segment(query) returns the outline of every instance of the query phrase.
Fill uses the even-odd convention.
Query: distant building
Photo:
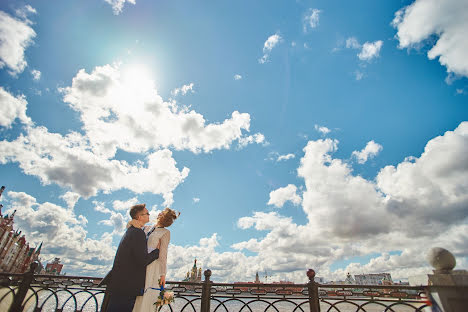
[[[235,286],[235,289],[239,289],[243,292],[254,292],[265,293],[270,292],[268,293],[287,294],[292,294],[292,292],[301,292],[303,289],[300,287],[290,287],[283,289],[282,287],[278,288],[274,286],[259,286],[255,284],[262,284],[261,280],[260,282],[258,271],[256,274],[255,281],[251,282],[234,282],[234,284],[252,284],[252,286]],[[273,282],[270,284],[282,284],[295,285],[295,283],[290,281],[280,281],[278,282]]]
[[[45,274],[56,275],[60,275],[61,272],[63,267],[63,264],[60,263],[60,258],[55,258],[53,262],[47,264],[45,270]]]
[[[357,283],[356,282],[349,272],[347,274],[346,280],[345,278],[344,284],[348,284],[352,285]]]
[[[354,275],[355,283],[355,284],[360,285],[393,285],[393,282],[390,274],[388,273],[379,273],[375,274],[366,274]]]
[[[41,251],[42,243],[37,248],[31,248],[24,235],[21,235],[21,232],[13,229],[15,212],[12,214],[3,216],[1,211],[2,205],[0,205],[0,272],[19,273],[23,273],[28,270],[30,264],[34,261],[39,261],[39,256]],[[0,190],[0,196],[3,191],[4,186]]]
[[[194,263],[194,264],[191,270],[192,271],[188,271],[184,280],[182,281],[193,282],[201,282],[202,274],[202,268],[197,268],[197,261],[195,258]]]

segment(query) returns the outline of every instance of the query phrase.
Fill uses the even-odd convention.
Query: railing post
[[[209,269],[204,271],[205,280],[204,281],[202,289],[201,302],[201,312],[210,312],[211,289],[211,283],[210,279],[211,273],[211,269],[210,271]]]
[[[34,273],[36,269],[38,266],[38,262],[35,261],[30,264],[30,270],[24,274],[16,293],[14,296],[13,301],[8,311],[9,312],[22,312],[23,308],[22,304],[26,296],[29,289],[31,283],[34,277]]]
[[[319,296],[318,291],[318,286],[314,279],[315,275],[315,271],[311,269],[307,270],[307,275],[309,279],[309,281],[307,285],[308,289],[309,299],[310,312],[320,312]]]

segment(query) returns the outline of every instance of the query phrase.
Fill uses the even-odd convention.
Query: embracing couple
[[[127,225],[127,230],[119,244],[111,271],[106,276],[100,284],[106,284],[110,295],[110,299],[107,312],[148,312],[156,310],[154,304],[158,298],[160,286],[165,286],[167,255],[171,232],[167,229],[180,214],[169,208],[165,208],[158,216],[154,226],[145,226],[149,221],[149,213],[145,204],[139,204],[131,207],[129,212],[132,219]]]

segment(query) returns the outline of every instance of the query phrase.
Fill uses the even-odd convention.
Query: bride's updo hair
[[[165,208],[162,212],[160,212],[157,218],[157,225],[158,225],[162,227],[169,227],[173,223],[175,219],[177,219],[180,214],[180,212],[176,212],[176,211],[169,208]]]

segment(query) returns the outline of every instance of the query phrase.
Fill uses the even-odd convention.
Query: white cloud
[[[200,200],[200,198],[195,197],[192,199],[194,203],[198,203]]]
[[[320,126],[316,124],[314,127],[316,131],[320,132],[323,135],[325,135],[331,132],[332,131],[328,128],[324,126]]]
[[[183,85],[182,87],[174,89],[171,93],[172,95],[177,96],[178,94],[185,95],[190,91],[192,93],[194,92],[193,87],[194,87],[194,83],[191,83],[187,85]]]
[[[301,198],[297,193],[297,187],[294,185],[290,184],[285,187],[276,189],[269,194],[270,198],[268,202],[268,205],[273,205],[279,208],[283,207],[286,201],[290,201],[295,205],[299,205],[301,202]]]
[[[237,74],[235,75],[234,76],[234,80],[241,80],[242,78],[242,76],[238,74]]]
[[[311,29],[317,27],[319,23],[319,15],[321,11],[322,10],[314,9],[309,9],[303,19],[303,31],[306,33],[309,27]]]
[[[258,59],[259,63],[263,64],[267,62],[269,58],[270,53],[274,47],[282,41],[282,38],[279,33],[274,33],[276,34],[272,35],[265,41],[263,49],[263,54],[262,58]]]
[[[248,145],[254,143],[266,145],[269,143],[265,141],[265,139],[264,135],[260,133],[256,133],[256,134],[245,137],[239,139],[239,147],[242,148]]]
[[[40,80],[41,76],[41,72],[38,70],[35,69],[31,70],[31,75],[32,75],[34,80],[36,81]]]
[[[64,101],[79,113],[83,126],[94,152],[109,157],[113,156],[118,148],[125,151],[141,153],[160,148],[173,148],[177,150],[188,150],[195,153],[212,151],[218,149],[229,149],[233,141],[243,139],[243,131],[249,131],[250,125],[250,114],[233,111],[229,118],[221,122],[207,124],[202,115],[185,107],[180,107],[174,102],[165,102],[158,94],[153,82],[150,78],[139,75],[138,81],[125,75],[125,71],[121,71],[118,65],[106,65],[101,67],[96,67],[90,75],[81,69],[73,79],[72,86],[60,90],[64,93]],[[131,110],[128,103],[132,103]]]
[[[95,204],[94,210],[102,213],[110,215],[108,219],[99,220],[98,224],[112,227],[113,231],[107,234],[111,236],[114,235],[118,236],[122,236],[126,228],[128,221],[130,221],[130,217],[128,211],[125,215],[126,217],[121,213],[113,211],[107,208],[103,202],[93,201],[94,206]],[[116,204],[114,200],[113,206],[114,204],[114,210]],[[121,205],[118,202],[117,205]],[[123,208],[119,210],[124,210]],[[129,202],[133,200],[131,199]],[[121,203],[123,202],[118,201]]]
[[[360,80],[364,77],[364,73],[358,70],[356,70],[354,74],[355,74],[355,78],[358,82]]]
[[[93,201],[94,206],[94,210],[105,214],[110,214],[115,213],[112,211],[106,207],[104,202]]]
[[[16,97],[7,92],[4,88],[0,86],[0,126],[9,128],[17,118],[24,124],[32,124],[31,120],[26,114],[27,103],[26,99],[24,95],[19,95]]]
[[[355,37],[349,37],[346,41],[346,48],[355,49],[360,49],[361,51],[357,54],[358,58],[362,61],[370,61],[375,58],[379,57],[379,54],[381,49],[383,45],[383,41],[382,40],[378,40],[374,42],[365,42],[362,46]],[[357,79],[355,80],[359,80],[361,79]],[[358,77],[357,75],[356,78]]]
[[[231,246],[237,252],[217,252],[216,248],[220,245],[220,239],[216,233],[209,237],[201,238],[199,244],[192,246],[182,246],[170,245],[168,260],[169,268],[168,275],[177,279],[182,278],[191,265],[186,261],[196,257],[204,269],[209,268],[213,271],[213,280],[238,281],[267,270],[274,276],[272,280],[286,279],[303,283],[306,279],[305,272],[306,268],[314,268],[319,276],[337,280],[343,279],[346,273],[377,272],[385,271],[391,273],[394,279],[404,279],[411,275],[430,272],[424,256],[430,247],[438,245],[451,250],[459,260],[468,256],[468,226],[466,218],[468,203],[468,122],[464,122],[456,129],[429,141],[422,156],[409,158],[396,166],[387,166],[379,172],[376,179],[368,180],[354,174],[349,164],[331,156],[338,149],[338,141],[332,139],[309,141],[304,149],[304,156],[298,169],[298,176],[304,180],[305,187],[301,206],[306,217],[302,225],[296,224],[291,217],[283,216],[275,212],[257,212],[239,219],[237,223],[240,229],[253,228],[266,234],[261,237],[238,242]],[[47,252],[70,260],[70,266],[82,272],[94,270],[101,273],[112,260],[111,238],[114,232],[124,226],[128,218],[106,208],[104,204],[97,204],[95,209],[110,215],[108,219],[102,220],[101,224],[115,227],[113,232],[102,236],[102,241],[89,240],[83,231],[83,221],[74,215],[73,211],[48,203],[40,205],[30,195],[15,193],[6,197],[16,198],[13,208],[21,209],[21,218],[27,221],[19,226],[30,236],[46,241],[47,236],[59,232],[57,244],[55,235],[53,245],[61,247]],[[332,273],[329,268],[331,264],[348,256],[361,256],[373,253],[380,254],[362,265],[353,263]],[[255,256],[247,256],[240,251],[245,249],[255,252]],[[279,196],[273,201],[280,205],[280,201],[288,196]],[[98,254],[102,259],[90,258],[93,252]],[[389,255],[396,250],[402,251],[400,255]],[[35,215],[28,207],[38,211]]]
[[[306,268],[314,268],[319,276],[335,280],[343,280],[347,272],[353,274],[367,272],[390,272],[395,280],[404,279],[411,275],[431,272],[424,256],[430,247],[438,245],[451,250],[457,258],[459,269],[466,268],[466,262],[459,261],[468,255],[468,226],[466,218],[468,203],[468,183],[466,179],[468,172],[468,122],[463,122],[458,128],[428,142],[424,152],[420,157],[412,157],[395,167],[389,166],[382,169],[375,180],[367,180],[353,173],[348,163],[331,157],[338,147],[338,142],[332,139],[309,141],[304,150],[304,156],[298,169],[298,176],[304,179],[305,187],[301,206],[307,218],[301,225],[296,224],[291,217],[281,215],[276,212],[257,212],[239,219],[237,224],[240,229],[253,228],[266,234],[260,237],[238,242],[231,246],[236,252],[217,252],[221,240],[217,234],[200,238],[199,244],[183,246],[170,244],[168,258],[168,275],[176,279],[182,279],[191,266],[187,259],[198,258],[198,265],[213,270],[212,280],[221,281],[253,280],[256,272],[268,271],[273,276],[270,280],[290,280],[304,283],[307,279],[305,274]],[[100,224],[111,226],[116,230],[123,227],[128,219],[105,207],[104,203],[97,203],[95,209],[110,215]],[[363,264],[351,263],[345,268],[330,272],[330,265],[349,256],[365,256],[374,253],[379,254]],[[81,259],[73,267],[84,266],[84,271],[96,268],[97,272],[105,272],[103,263],[110,263],[114,253],[108,252],[107,260]],[[73,234],[83,227],[78,219],[68,217],[74,213],[64,208],[57,213],[49,207],[50,214],[55,218],[65,217],[74,228]],[[69,248],[57,250],[63,258],[77,259],[76,253],[81,252],[87,257],[90,253],[73,244]],[[108,251],[113,233],[108,233],[103,236],[104,242],[81,239],[84,245],[94,242],[97,248]],[[23,196],[14,207],[23,207],[35,206],[36,200],[29,196]],[[28,223],[43,221],[43,216],[34,215],[32,221],[28,211]],[[243,253],[245,249],[257,254],[248,257]],[[399,249],[402,254],[389,254]]]
[[[186,108],[179,108],[175,102],[164,102],[155,89],[152,80],[136,76],[141,80],[130,79],[115,66],[106,65],[95,69],[90,75],[81,70],[73,80],[71,87],[63,88],[64,98],[80,115],[83,126],[84,134],[73,132],[63,135],[49,132],[45,127],[28,126],[27,130],[13,141],[0,141],[0,163],[17,162],[25,174],[38,176],[43,184],[55,183],[87,198],[101,191],[106,193],[125,188],[138,194],[148,192],[161,195],[164,199],[164,205],[169,206],[173,203],[173,190],[188,176],[189,168],[178,169],[169,148],[195,152],[209,152],[215,149],[229,149],[234,140],[238,140],[240,147],[253,143],[265,143],[265,138],[261,133],[245,136],[242,131],[250,131],[250,114],[233,112],[230,118],[221,123],[206,124],[203,116]],[[5,111],[3,123],[7,126],[18,116],[25,123],[28,119],[24,113],[26,102],[19,98],[15,99],[2,89],[3,100],[11,104],[1,106]],[[145,159],[132,164],[114,158],[118,148],[128,152],[145,153]]]
[[[35,9],[29,5],[25,5],[25,6],[20,8],[15,11],[16,16],[18,17],[25,22],[29,24],[33,24],[32,23],[28,18],[28,16],[33,14],[37,14],[37,13],[36,9]]]
[[[61,198],[66,202],[69,209],[73,209],[74,208],[76,203],[79,199],[81,197],[79,194],[72,192],[67,192],[61,196],[59,197]]]
[[[359,59],[365,61],[369,61],[375,58],[379,57],[379,55],[381,48],[383,44],[383,41],[379,40],[378,41],[372,42],[366,42],[362,45],[362,49],[358,56]]]
[[[295,155],[291,153],[284,155],[279,155],[277,159],[278,163],[279,161],[288,160],[296,157],[295,156]]]
[[[129,3],[135,5],[137,1],[133,0],[103,0],[108,3],[112,6],[112,7],[114,15],[119,15],[123,10],[125,3]]]
[[[396,12],[392,25],[398,29],[396,36],[399,41],[399,48],[411,48],[426,43],[431,44],[435,41],[429,40],[435,36],[436,42],[428,52],[428,58],[432,60],[438,57],[441,64],[446,67],[448,72],[468,77],[468,60],[465,53],[468,49],[468,38],[466,35],[466,29],[468,29],[468,12],[467,5],[465,0],[447,0],[443,1],[425,0],[416,0],[412,4],[405,7]]]
[[[240,250],[246,249],[259,254],[252,259],[244,260],[255,268],[269,268],[277,278],[283,276],[290,280],[304,280],[305,268],[313,267],[319,276],[342,281],[348,271],[353,274],[365,272],[390,272],[394,279],[404,279],[411,275],[431,272],[424,256],[432,246],[442,246],[452,251],[459,260],[468,256],[468,222],[467,218],[468,196],[468,122],[462,122],[458,128],[428,142],[424,152],[419,158],[411,157],[396,166],[388,166],[380,170],[376,179],[367,180],[358,175],[354,175],[349,164],[331,156],[338,149],[338,141],[329,139],[308,142],[297,175],[304,179],[305,187],[302,197],[302,208],[307,218],[306,224],[298,225],[290,218],[274,212],[256,212],[250,217],[243,217],[238,220],[238,227],[242,229],[254,228],[259,231],[266,231],[266,236],[233,244],[232,248]],[[330,265],[346,257],[367,255],[377,253],[369,262],[361,265],[354,263],[334,272],[330,271]],[[401,254],[389,255],[394,250],[400,250]]]
[[[10,209],[6,212],[10,213],[16,208],[15,223],[15,228],[20,230],[26,235],[26,239],[31,243],[37,245],[42,241],[43,245],[41,255],[41,259],[49,259],[55,256],[61,258],[67,272],[71,271],[94,276],[104,275],[112,262],[115,252],[112,243],[111,237],[104,235],[99,239],[95,240],[87,237],[87,232],[84,227],[86,223],[86,218],[75,214],[73,210],[65,208],[49,202],[42,203],[38,203],[34,197],[23,192],[17,192],[11,191],[6,194]]]
[[[366,145],[364,149],[360,151],[354,151],[352,152],[352,156],[353,156],[357,159],[358,163],[363,164],[369,159],[375,157],[383,148],[381,145],[371,140]]]
[[[71,133],[65,136],[54,133],[49,133],[47,129],[43,127],[29,128],[26,135],[21,135],[14,141],[0,141],[0,163],[17,162],[25,174],[38,176],[44,184],[55,183],[63,187],[68,187],[85,198],[96,195],[98,191],[110,192],[125,188],[137,193],[149,192],[162,195],[165,200],[165,204],[170,205],[173,201],[172,192],[188,175],[190,169],[184,168],[179,171],[170,151],[166,149],[153,152],[146,156],[146,167],[140,164],[130,165],[124,161],[112,160],[100,157],[91,151],[88,142],[85,137],[77,133]]]
[[[20,20],[13,17],[2,11],[0,11],[0,69],[6,66],[10,69],[9,73],[14,76],[22,72],[27,65],[27,61],[25,60],[24,53],[26,49],[33,41],[32,39],[36,36],[35,31],[29,26],[30,22],[27,20]]]
[[[359,49],[361,48],[361,46],[355,37],[351,37],[346,40],[346,48]]]
[[[406,220],[410,220],[414,223],[411,229],[425,233],[430,232],[427,227],[422,225],[430,224],[433,231],[437,230],[466,219],[468,203],[468,156],[468,122],[463,122],[453,131],[448,131],[442,136],[436,137],[428,142],[421,156],[410,161],[405,161],[395,166],[387,166],[380,171],[376,179],[378,187],[387,195],[387,208],[396,215],[404,215]]]
[[[131,207],[139,203],[137,197],[134,197],[126,201],[122,201],[118,200],[113,201],[113,206],[114,210],[121,211],[129,211],[130,207]]]

